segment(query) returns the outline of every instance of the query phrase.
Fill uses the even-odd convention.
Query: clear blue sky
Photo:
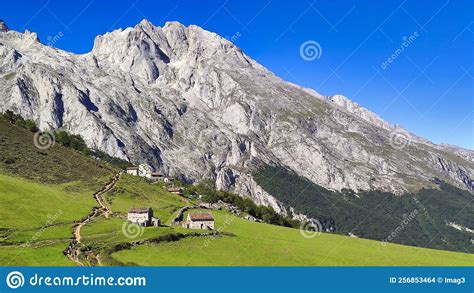
[[[282,1],[276,0],[230,1],[160,1],[144,0],[120,1],[76,0],[72,2],[62,1],[28,1],[8,0],[3,2],[0,15],[12,29],[22,31],[26,29],[37,32],[44,43],[54,39],[54,47],[82,54],[91,50],[95,36],[117,28],[131,26],[146,18],[156,25],[163,25],[165,21],[177,20],[187,25],[195,24],[231,39],[249,55],[284,79],[313,89],[324,95],[343,94],[389,121],[399,124],[407,129],[436,143],[447,143],[474,149],[474,129],[473,122],[474,102],[473,79],[474,1],[469,0],[451,1],[422,0],[418,1]],[[310,40],[318,43],[322,49],[321,56],[312,61],[307,61],[300,57],[300,45]],[[395,58],[386,66],[381,65],[394,53]],[[411,40],[403,44],[403,38],[411,36]],[[395,52],[403,46],[402,52]]]

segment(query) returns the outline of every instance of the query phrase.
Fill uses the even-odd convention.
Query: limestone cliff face
[[[244,196],[250,196],[258,203],[269,205],[282,213],[287,209],[258,186],[252,178],[251,172],[261,162],[286,166],[315,183],[330,189],[378,189],[401,193],[427,186],[434,176],[464,189],[473,190],[474,152],[451,146],[435,145],[385,121],[341,95],[327,97],[282,80],[244,54],[239,48],[215,34],[194,26],[186,27],[176,22],[169,22],[163,27],[156,27],[145,20],[134,27],[115,31],[97,37],[90,53],[78,55],[59,50],[42,44],[34,33],[9,31],[3,23],[0,30],[0,111],[12,110],[38,122],[41,128],[62,129],[82,135],[89,146],[136,163],[146,163],[169,174],[181,175],[190,181],[213,177],[220,188],[233,190]]]

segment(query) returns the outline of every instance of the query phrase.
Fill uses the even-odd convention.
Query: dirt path
[[[93,194],[94,199],[96,200],[100,207],[94,207],[89,215],[82,219],[77,224],[74,229],[73,236],[68,247],[64,252],[65,255],[79,266],[84,266],[84,264],[80,261],[79,256],[81,253],[80,249],[81,243],[81,228],[88,223],[100,216],[103,215],[107,218],[113,213],[103,197],[103,195],[115,187],[120,178],[124,171],[120,171],[100,190]],[[99,265],[101,264],[100,260],[100,256],[94,256],[97,260]]]

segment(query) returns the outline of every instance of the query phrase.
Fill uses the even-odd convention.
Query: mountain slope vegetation
[[[82,251],[81,262],[86,265],[473,265],[474,255],[403,246],[325,233],[313,233],[296,229],[248,221],[242,217],[247,214],[235,215],[226,210],[212,211],[216,218],[216,231],[206,237],[209,231],[191,230],[169,225],[177,210],[182,207],[196,205],[200,200],[171,194],[159,184],[152,184],[144,179],[127,175],[123,175],[113,189],[104,196],[113,213],[108,217],[100,216],[84,225],[81,232]],[[38,150],[33,144],[33,132],[5,121],[0,121],[0,152],[3,162],[0,166],[0,265],[75,265],[63,253],[70,242],[74,228],[80,220],[88,215],[98,204],[92,196],[117,170],[106,163],[91,158],[83,153],[57,144],[48,150]],[[132,206],[151,206],[164,223],[162,227],[146,227],[139,235],[131,236],[124,232],[126,212]],[[213,194],[223,199],[232,197],[229,193]],[[89,258],[91,252],[98,257]],[[5,159],[15,161],[6,163]]]
[[[24,123],[15,123],[0,114],[0,260],[2,265],[13,265],[17,264],[32,265],[71,265],[70,261],[62,254],[68,243],[72,233],[72,227],[76,221],[87,215],[96,204],[92,194],[103,185],[112,174],[118,170],[108,164],[84,155],[80,152],[57,143],[48,142],[48,148],[38,148],[35,144],[38,138],[31,131],[36,129],[25,127]]]
[[[59,142],[55,143],[52,137],[44,138],[53,146],[40,149],[34,143],[40,138],[36,137],[32,132],[19,126],[12,124],[4,118],[0,116],[0,172],[17,176],[43,183],[52,184],[64,183],[74,181],[80,181],[89,183],[93,185],[97,188],[101,182],[102,177],[106,177],[111,175],[117,170],[101,161],[86,157],[81,153],[70,148],[63,147]]]
[[[474,253],[474,245],[471,241],[474,237],[474,220],[472,216],[474,212],[473,194],[437,180],[438,188],[422,189],[415,193],[409,193],[402,195],[396,195],[388,192],[370,191],[364,191],[357,193],[344,188],[341,192],[329,190],[317,185],[286,168],[279,166],[264,165],[254,173],[257,181],[263,188],[285,204],[294,207],[296,211],[318,220],[321,224],[324,230],[347,235],[350,234],[365,238],[416,246],[450,250]],[[453,223],[461,227],[471,229],[471,233],[465,229],[453,227]]]

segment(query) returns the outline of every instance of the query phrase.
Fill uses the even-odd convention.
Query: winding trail
[[[98,217],[103,215],[107,218],[113,213],[103,197],[103,195],[115,187],[120,178],[124,171],[120,171],[100,190],[93,194],[94,199],[96,200],[100,207],[94,207],[90,213],[79,221],[74,228],[73,236],[67,249],[63,252],[68,258],[74,262],[79,266],[85,266],[79,259],[81,242],[81,228],[88,223],[92,221]],[[95,256],[95,257],[100,265],[100,256]]]

